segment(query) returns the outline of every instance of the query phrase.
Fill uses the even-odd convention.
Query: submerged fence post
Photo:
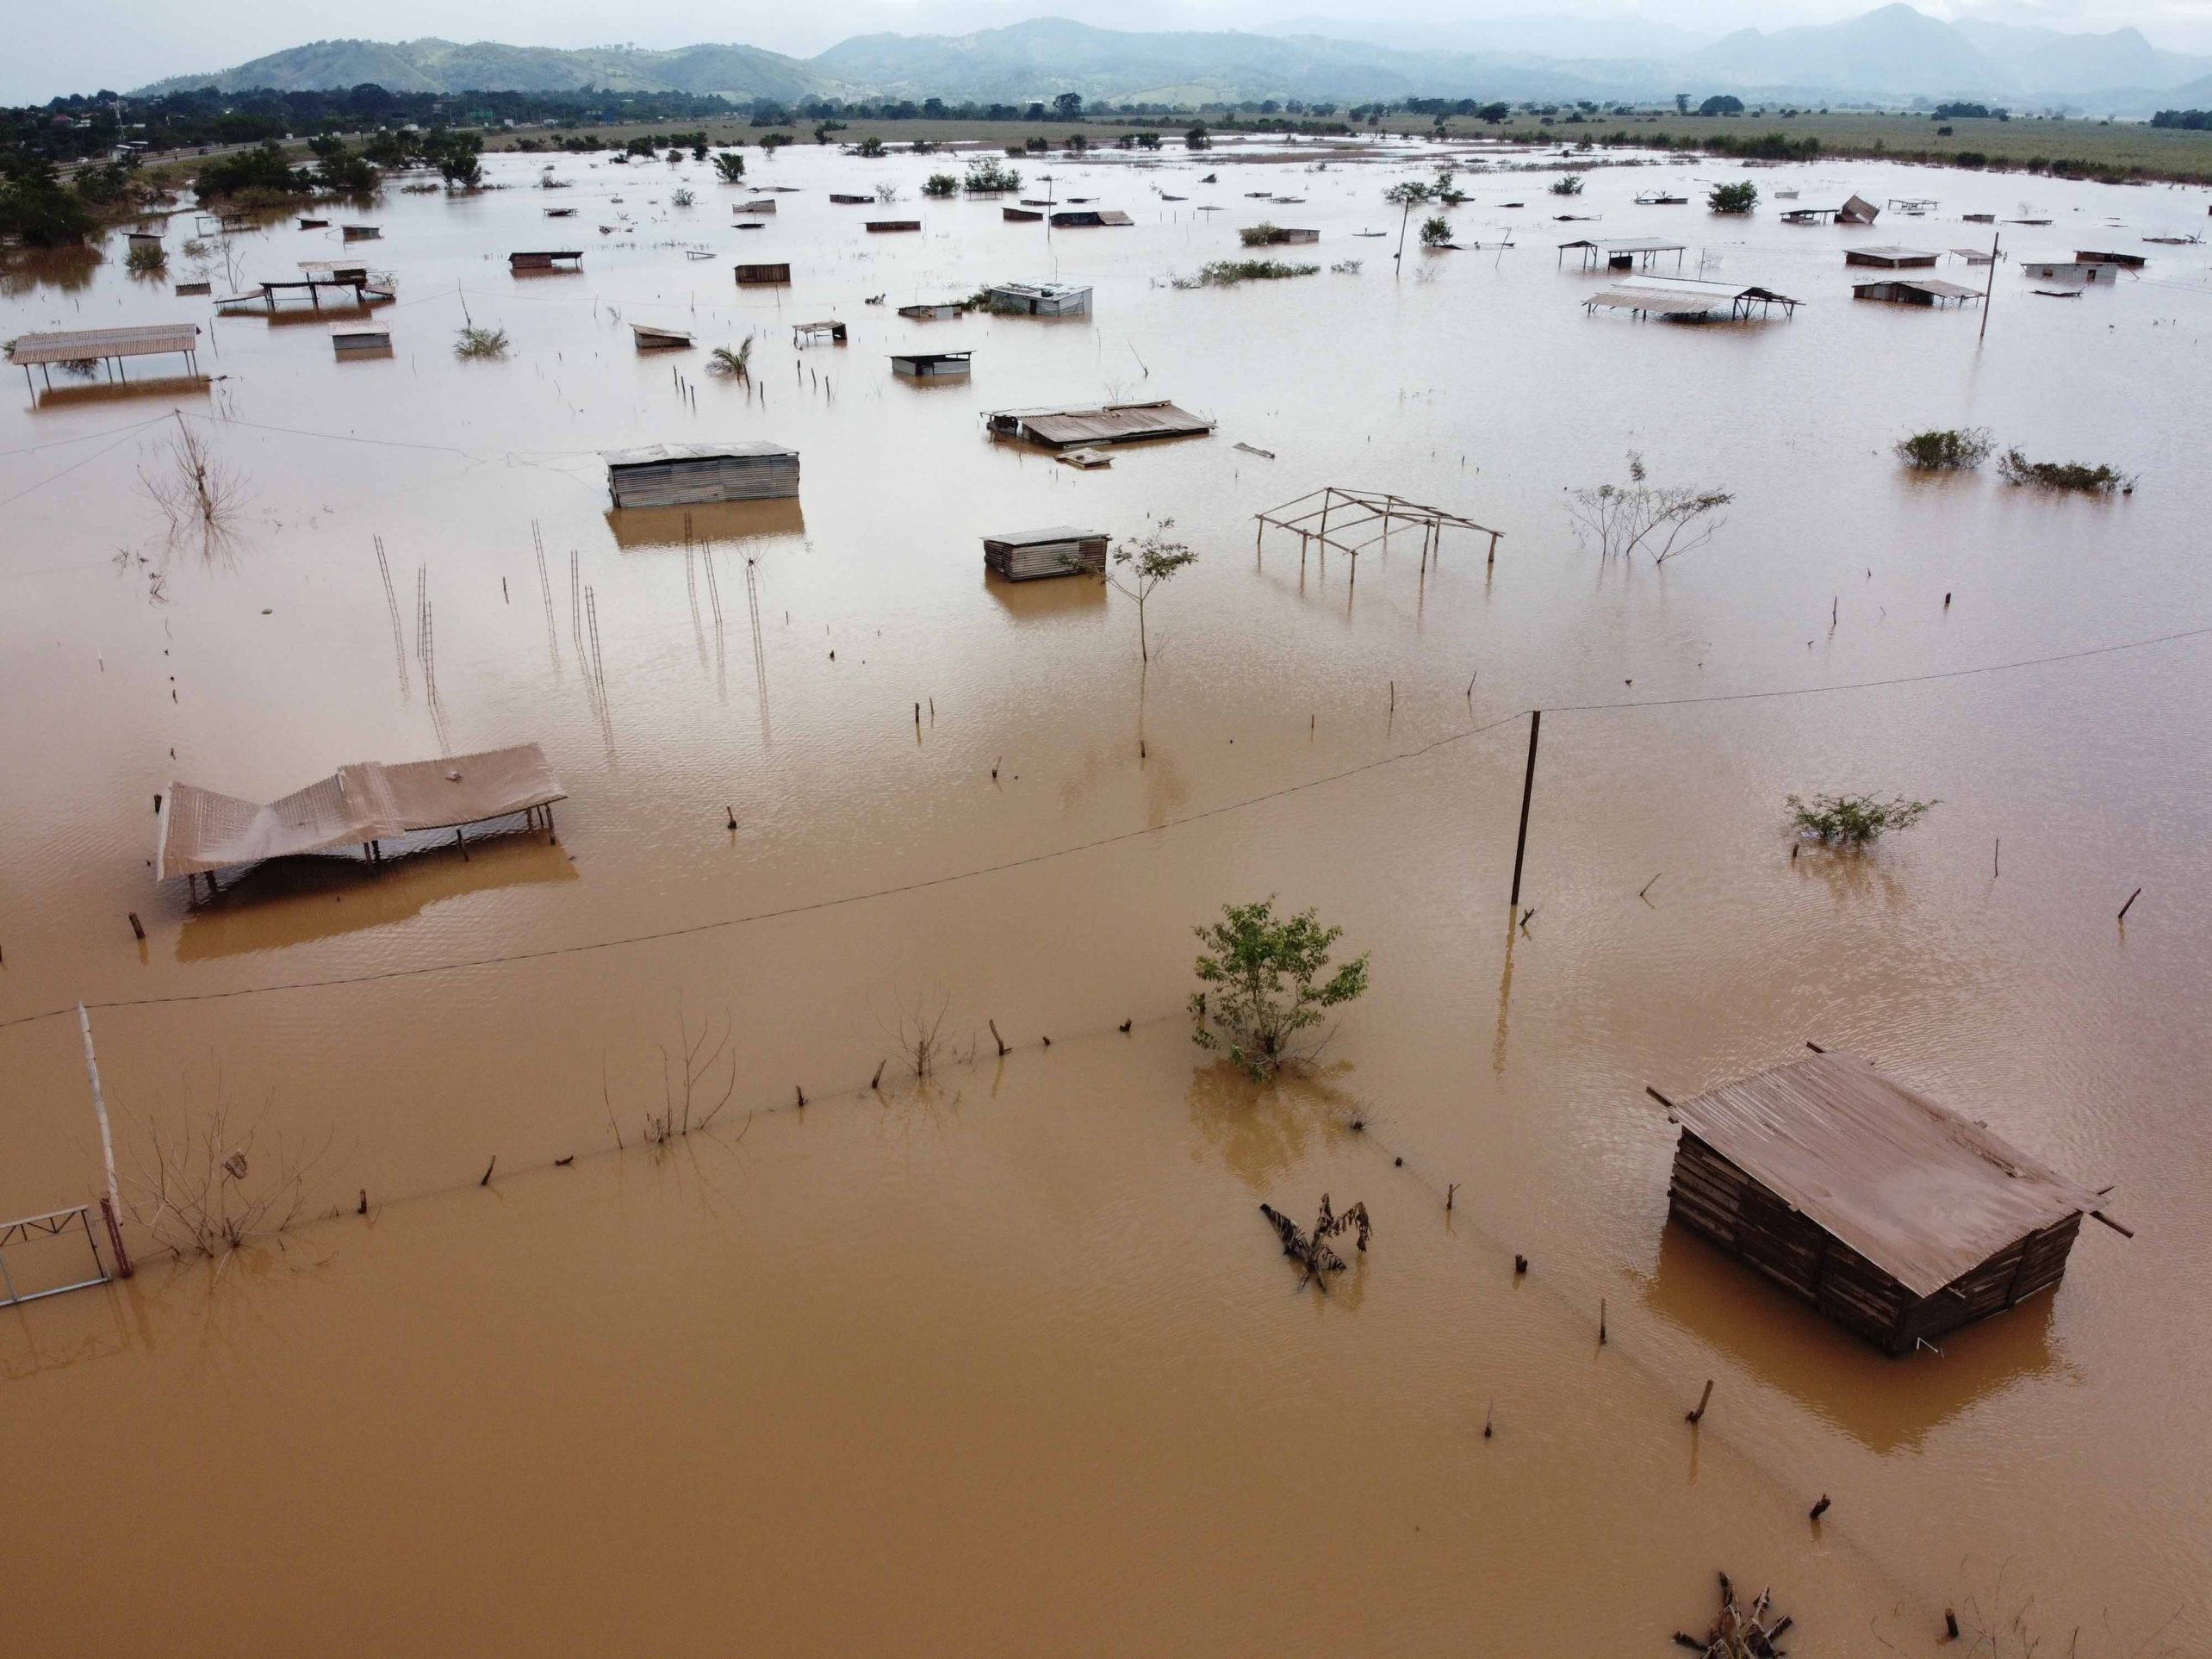
[[[101,1203],[111,1247],[116,1258],[118,1277],[128,1278],[134,1272],[120,1231],[120,1200],[110,1129],[87,1010],[80,1000],[78,1007],[92,1102],[100,1128],[107,1192]]]
[[[1540,730],[1541,710],[1532,710],[1531,729],[1517,843],[1508,910],[1517,905],[1519,898]]]

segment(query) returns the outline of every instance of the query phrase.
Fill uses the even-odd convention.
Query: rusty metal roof
[[[1830,1051],[1712,1089],[1671,1109],[1680,1123],[1770,1190],[1919,1296],[1932,1295],[2022,1236],[2098,1206],[2097,1194],[2043,1167],[1989,1130],[1886,1076],[1861,1057]]]
[[[1037,442],[1050,445],[1103,443],[1200,434],[1213,431],[1213,423],[1165,401],[1086,408],[1004,413],[1017,414],[1022,433]]]
[[[9,346],[9,361],[20,364],[45,363],[195,351],[199,328],[194,324],[173,324],[97,330],[67,331],[22,335]]]

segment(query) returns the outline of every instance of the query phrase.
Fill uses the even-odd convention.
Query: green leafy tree
[[[1755,208],[1759,198],[1758,189],[1750,180],[1718,183],[1708,194],[1708,207],[1712,212],[1723,214],[1748,214]]]
[[[1173,527],[1173,519],[1162,519],[1155,528],[1137,541],[1122,543],[1114,552],[1112,563],[1103,577],[1109,586],[1134,601],[1139,612],[1141,661],[1149,662],[1146,606],[1153,592],[1196,561],[1198,556],[1187,544],[1169,539],[1165,533]]]
[[[1197,150],[1209,148],[1211,144],[1210,134],[1204,122],[1196,122],[1189,127],[1184,135],[1184,143],[1187,150]]]
[[[1447,248],[1452,245],[1453,229],[1448,220],[1440,214],[1426,219],[1420,232],[1422,246],[1431,249]]]
[[[723,183],[741,183],[745,177],[745,161],[743,155],[735,151],[725,150],[717,152],[712,160],[718,176]]]
[[[1548,188],[1550,194],[1563,197],[1579,196],[1584,190],[1584,181],[1579,174],[1563,174],[1553,181]]]
[[[1329,972],[1331,949],[1342,935],[1342,928],[1320,925],[1313,909],[1278,920],[1271,897],[1250,904],[1223,906],[1223,920],[1193,929],[1204,947],[1195,965],[1202,987],[1190,997],[1194,1041],[1209,1051],[1221,1051],[1257,1080],[1264,1080],[1283,1067],[1312,1058],[1320,1042],[1303,1035],[1322,1022],[1326,1010],[1352,1002],[1367,990],[1369,959],[1364,954]]]
[[[939,172],[929,175],[922,188],[922,193],[927,197],[939,198],[950,197],[957,193],[960,186],[960,178],[950,173]]]
[[[0,239],[13,237],[33,247],[50,248],[81,243],[91,227],[94,218],[84,202],[59,183],[50,163],[42,158],[18,153],[0,158]]]
[[[1080,119],[1084,102],[1081,94],[1068,90],[1059,95],[1053,99],[1053,109],[1058,118],[1066,122]]]

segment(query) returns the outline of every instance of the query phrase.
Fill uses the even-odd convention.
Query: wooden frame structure
[[[1306,555],[1316,543],[1324,551],[1332,546],[1351,557],[1355,582],[1358,556],[1407,527],[1420,529],[1422,568],[1440,552],[1441,534],[1445,528],[1463,529],[1489,538],[1486,565],[1494,565],[1501,531],[1450,512],[1382,492],[1346,488],[1331,484],[1256,515],[1255,552],[1260,552],[1265,530],[1271,526],[1300,537],[1302,572]]]

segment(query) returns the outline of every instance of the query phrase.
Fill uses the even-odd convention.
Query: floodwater
[[[102,1179],[72,1004],[90,1003],[126,1182],[219,1103],[254,1132],[255,1179],[301,1171],[314,1214],[275,1246],[0,1313],[0,1517],[11,1538],[4,1629],[26,1650],[521,1649],[1072,1650],[1649,1652],[1710,1614],[1713,1569],[1774,1588],[1805,1652],[1934,1651],[1946,1605],[2016,1650],[2181,1654],[2212,1650],[2208,1145],[2207,508],[2212,279],[2204,250],[2136,241],[2203,226],[2207,195],[1832,164],[1751,173],[1811,204],[1936,195],[1938,211],[1855,232],[1632,204],[1656,184],[1700,197],[1715,165],[1600,170],[1563,225],[1541,173],[1462,174],[1461,252],[1404,256],[1380,192],[1417,158],[1303,150],[1051,165],[1055,185],[1138,222],[1048,235],[985,201],[918,202],[931,161],[790,150],[732,188],[685,167],[498,161],[482,196],[385,195],[365,256],[396,278],[389,357],[339,362],[315,318],[216,317],[166,285],[195,274],[178,216],[162,283],[106,263],[10,276],[0,332],[196,319],[210,387],[40,387],[0,413],[0,1216],[90,1201]],[[1808,1040],[1860,1051],[2112,1197],[2134,1240],[2089,1227],[2059,1292],[1900,1362],[1873,1355],[1664,1222],[1669,1130],[1643,1085],[1676,1094],[1790,1058]],[[569,794],[545,836],[421,846],[386,867],[265,867],[201,905],[152,881],[152,796],[174,780],[270,799],[339,765],[540,742]],[[1339,922],[1374,970],[1313,1081],[1255,1093],[1187,1042],[1191,923],[1266,892]],[[1844,245],[1985,246],[1983,210],[2021,256],[2142,247],[2146,274],[2062,301],[2000,264],[1991,317],[1852,302]],[[1583,311],[1594,276],[1553,250],[1580,233],[1687,240],[1685,271],[1799,296],[1793,321],[1686,329]],[[610,516],[600,450],[760,437],[802,451],[800,503]],[[1153,600],[1147,670],[1129,604],[1087,583],[986,581],[982,534],[1066,522],[1134,537],[1164,518],[1202,558]],[[1565,492],[1625,475],[1632,450],[1656,480],[1735,493],[1713,542],[1664,566],[1607,564],[1574,538]],[[1080,473],[983,434],[984,409],[1156,395],[1213,416],[1220,430]],[[1504,533],[1320,560],[1252,515],[1332,482],[1432,502]],[[2141,474],[2134,495],[2091,502],[1900,472],[1889,444],[1934,424]],[[1938,799],[1926,823],[1866,858],[1790,857],[1783,795],[1849,787]],[[1255,1206],[1309,1212],[1323,1191],[1374,1213],[1374,1246],[1327,1300],[1296,1286]],[[1169,288],[1262,219],[1319,227],[1320,275],[1224,291]],[[221,544],[171,538],[152,491],[188,428],[239,482]],[[904,320],[897,304],[1053,276],[1096,288],[1090,319]],[[735,1062],[693,1091],[722,1118],[670,1151],[640,1144],[703,1023]],[[217,292],[340,251],[283,218],[212,256]],[[1519,930],[1506,913],[1531,707],[1544,719]],[[871,235],[826,193],[895,181],[920,235]],[[972,349],[966,382],[894,381],[896,349]],[[951,1058],[916,1086],[901,1031],[940,1012]],[[581,275],[511,278],[510,249],[581,245]],[[752,387],[708,376],[704,349],[752,334]],[[701,351],[640,356],[631,321],[693,329]],[[505,362],[453,358],[464,320],[508,332]],[[788,290],[736,289],[731,263],[788,259]],[[772,183],[799,186],[753,232],[729,211]],[[850,344],[797,346],[791,325],[829,316]]]

